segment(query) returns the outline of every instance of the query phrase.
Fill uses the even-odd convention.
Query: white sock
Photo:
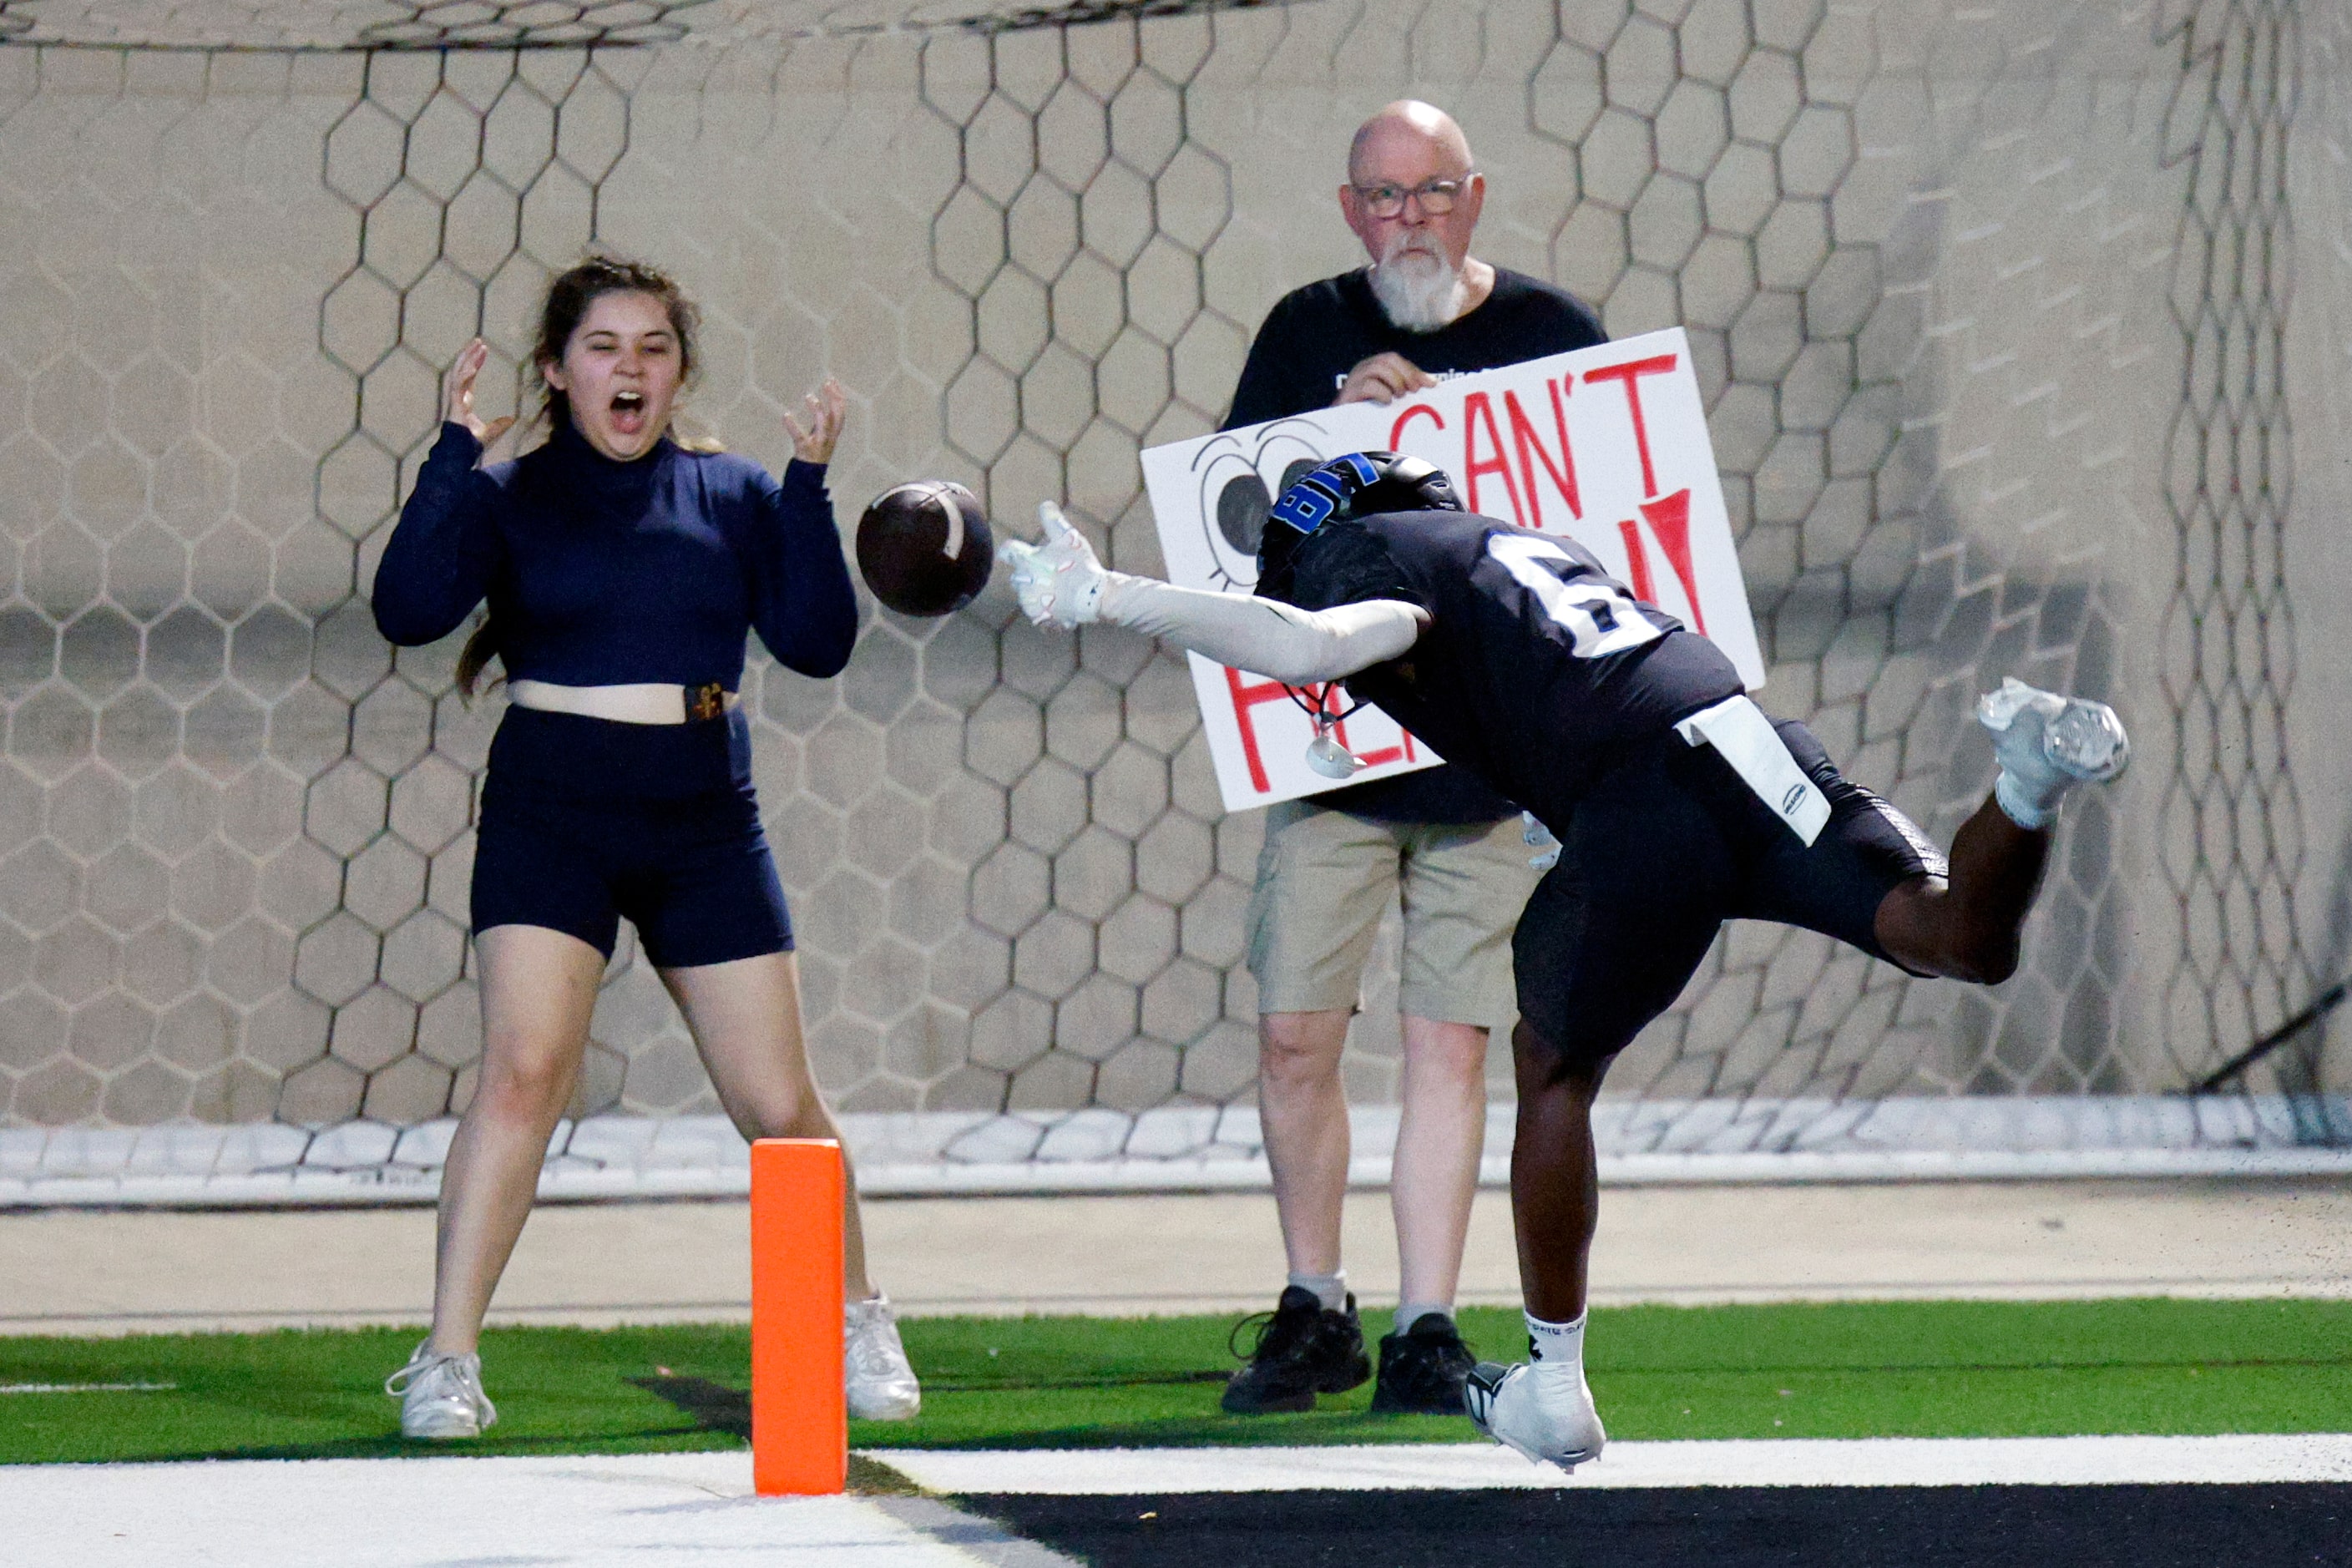
[[[1999,808],[2016,825],[2030,831],[2044,830],[2055,820],[2063,793],[2074,781],[2066,778],[2036,786],[2004,766],[1997,777],[1994,793]]]
[[[1582,1313],[1568,1323],[1551,1322],[1523,1313],[1528,1330],[1534,1373],[1546,1378],[1560,1378],[1581,1383],[1583,1376],[1581,1359],[1587,1317]]]
[[[1400,1335],[1407,1334],[1425,1315],[1435,1314],[1453,1323],[1454,1315],[1452,1304],[1444,1302],[1417,1302],[1407,1301],[1399,1303],[1394,1319],[1394,1331]]]
[[[1325,1310],[1339,1311],[1345,1309],[1347,1291],[1345,1269],[1341,1268],[1328,1275],[1292,1272],[1287,1277],[1287,1285],[1305,1289],[1316,1296]]]

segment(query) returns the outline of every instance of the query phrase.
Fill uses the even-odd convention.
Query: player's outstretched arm
[[[1378,600],[1310,612],[1270,599],[1194,590],[1107,570],[1054,502],[1039,507],[1045,543],[1008,541],[999,548],[1023,609],[1036,623],[1066,628],[1102,621],[1145,632],[1223,663],[1295,684],[1334,680],[1403,653],[1416,641],[1428,619],[1423,610],[1400,601]]]

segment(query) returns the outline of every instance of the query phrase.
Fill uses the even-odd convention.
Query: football
[[[860,573],[876,597],[887,608],[910,616],[947,616],[972,600],[989,580],[993,556],[992,531],[977,498],[966,488],[950,481],[924,480],[901,484],[881,494],[866,508],[856,529],[856,552]]]

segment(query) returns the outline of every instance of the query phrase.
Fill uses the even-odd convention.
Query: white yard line
[[[1076,1568],[1069,1559],[930,1499],[756,1499],[747,1452],[658,1455],[0,1467],[0,1556],[13,1568],[443,1568],[453,1563],[529,1563],[536,1568],[629,1568],[691,1560],[700,1568],[804,1563],[849,1568]],[[1489,1445],[1012,1452],[877,1451],[871,1456],[938,1492],[1149,1495],[1229,1491],[1583,1487],[1871,1486],[2352,1481],[2352,1435],[1619,1443],[1570,1479]]]
[[[2081,1436],[2038,1438],[1664,1441],[1616,1443],[1570,1478],[1490,1444],[992,1452],[877,1450],[873,1456],[931,1490],[960,1495],[996,1493],[1144,1495],[1223,1491],[1586,1487],[1622,1488],[2149,1484],[2352,1481],[2352,1434],[2213,1436]]]
[[[1069,1560],[928,1500],[755,1498],[748,1451],[662,1455],[0,1467],[0,1559],[14,1568],[441,1568],[452,1563],[530,1563],[534,1568],[628,1568],[689,1562],[702,1568],[803,1563],[835,1568],[1076,1568]]]
[[[0,1395],[132,1392],[139,1393],[175,1391],[179,1385],[169,1382],[110,1382],[107,1383],[61,1384],[33,1383],[0,1384]]]

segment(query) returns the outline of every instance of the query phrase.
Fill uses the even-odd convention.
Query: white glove
[[[1096,622],[1110,574],[1102,566],[1082,534],[1066,519],[1057,504],[1049,500],[1039,506],[1039,520],[1046,540],[1041,546],[1009,539],[999,547],[998,553],[1010,569],[1010,580],[1023,611],[1037,625],[1051,624],[1066,629]]]
[[[1523,841],[1528,847],[1539,850],[1528,862],[1529,868],[1538,871],[1548,871],[1557,865],[1562,854],[1562,846],[1553,834],[1530,812],[1523,812]]]

